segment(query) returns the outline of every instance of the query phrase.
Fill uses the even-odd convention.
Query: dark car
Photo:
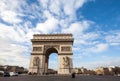
[[[9,72],[4,72],[3,76],[5,77],[9,77],[10,76]]]

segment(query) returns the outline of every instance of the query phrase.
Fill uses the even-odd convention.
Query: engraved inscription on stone
[[[33,51],[42,51],[42,47],[33,47]]]
[[[68,46],[64,46],[66,47],[61,47],[61,51],[70,51],[70,47]]]

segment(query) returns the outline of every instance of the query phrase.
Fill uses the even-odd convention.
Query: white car
[[[10,72],[10,76],[18,76],[18,73],[14,72]]]
[[[116,75],[120,77],[120,74]]]

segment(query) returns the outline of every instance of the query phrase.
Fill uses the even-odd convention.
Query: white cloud
[[[25,33],[22,29],[18,27],[19,28],[16,28],[2,24],[0,24],[0,36],[1,38],[0,39],[4,39],[10,41],[19,42],[23,42],[27,40],[23,38],[25,38]],[[23,39],[24,39],[24,40],[23,41]]]
[[[77,45],[79,44],[74,45],[78,47],[75,48],[78,50],[74,50],[79,53],[83,56],[94,56],[96,54],[100,54],[105,52],[109,49],[109,45],[105,43],[95,42],[92,43],[92,41],[90,42],[86,42],[86,44],[82,43],[84,44],[81,44]]]
[[[24,42],[29,43],[30,38],[29,41],[27,38],[26,40],[26,35],[24,31],[20,28],[8,26],[3,24],[0,24],[0,50],[1,48],[0,53],[0,57],[1,55],[0,60],[1,58],[0,63],[4,65],[5,65],[9,64],[7,65],[17,65],[21,66],[28,67],[29,58],[27,58],[29,57],[25,54],[30,52],[29,51],[28,49],[31,48],[24,45],[23,44]]]
[[[1,12],[0,17],[5,21],[9,23],[15,24],[13,23],[19,23],[23,21],[18,17],[17,13],[10,11],[3,11],[5,12]]]
[[[59,22],[59,23],[63,30],[64,29],[65,29],[69,27],[69,23],[66,23],[70,21],[69,18],[65,18],[67,19],[61,19]]]
[[[78,35],[82,33],[90,26],[91,22],[87,21],[83,21],[79,22],[76,22],[71,24],[69,28],[63,29],[62,32],[68,33],[72,33],[74,35]]]
[[[50,0],[39,0],[41,5],[42,5],[43,9],[47,9],[48,8],[51,12],[55,14],[60,15],[60,14],[62,11],[60,10],[64,10],[65,14],[71,16],[75,15],[75,11],[79,8],[83,6],[82,5],[87,1],[85,0],[64,0],[66,1],[62,0],[54,0],[56,1],[52,0],[48,1]],[[68,1],[69,3],[70,4],[67,3]]]
[[[22,22],[21,18],[20,20],[21,13],[19,13],[18,9],[20,8],[19,1],[17,0],[12,1],[10,0],[1,0],[0,3],[0,18],[4,21],[11,24],[14,24]]]
[[[67,15],[74,16],[77,9],[82,7],[82,5],[87,1],[85,0],[66,0],[68,1],[64,0],[66,1],[63,0],[62,2],[64,9],[65,14]],[[69,2],[69,4],[67,3],[65,2]]]
[[[0,41],[0,45],[1,43],[0,48],[1,50],[0,53],[1,58],[0,56],[1,60],[0,61],[2,65],[17,65],[21,66],[28,67],[29,58],[22,54],[26,54],[28,51],[28,47],[16,44],[13,44],[9,42],[5,41]]]
[[[48,4],[49,0],[39,0],[40,3],[45,10],[48,6]]]
[[[95,52],[100,52],[104,51],[108,49],[108,45],[106,44],[98,44],[96,47]]]
[[[7,0],[0,0],[0,12],[3,12],[5,10],[15,11],[13,10],[17,11],[16,10],[20,5],[20,4],[19,0],[13,0],[15,1]]]
[[[60,1],[58,0],[51,0],[49,8],[49,10],[55,14],[60,15]]]
[[[109,44],[96,44],[96,46],[92,48],[90,48],[90,51],[94,53],[97,53],[102,52],[107,50],[109,46],[107,45]]]
[[[108,34],[105,38],[106,42],[107,42],[111,45],[113,46],[117,46],[120,45],[120,31],[116,31],[112,32],[112,33],[113,34],[109,33]]]
[[[36,29],[43,33],[50,33],[55,31],[56,29],[57,31],[58,25],[58,20],[57,20],[54,18],[49,18],[49,19],[44,22],[45,23],[38,23]]]
[[[99,42],[95,40],[97,39],[101,36],[97,33],[95,32],[90,32],[88,33],[82,33],[79,35],[77,34],[76,38],[74,40],[74,44],[77,45],[88,45],[86,46],[90,45],[94,45],[98,43]]]
[[[75,0],[75,1],[74,5],[76,9],[80,8],[84,5],[83,4],[87,2],[87,0]]]

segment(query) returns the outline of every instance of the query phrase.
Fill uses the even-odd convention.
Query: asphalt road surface
[[[23,76],[11,77],[0,77],[0,81],[120,81],[120,77],[116,76],[104,76],[90,75],[78,75],[74,78],[70,78],[72,77],[67,75],[67,76],[50,75],[44,76],[29,75],[21,75]]]

